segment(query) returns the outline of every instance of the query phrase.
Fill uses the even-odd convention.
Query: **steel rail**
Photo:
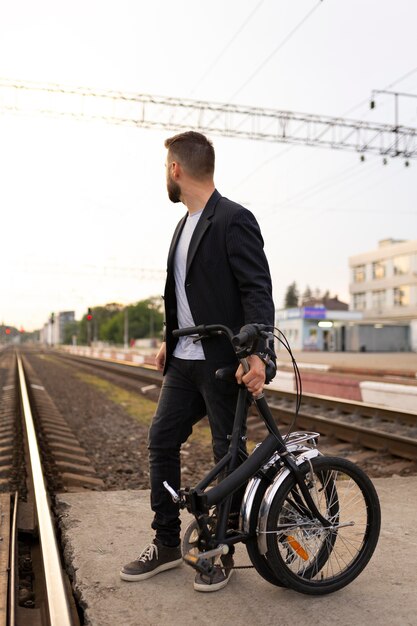
[[[18,355],[18,366],[20,389],[31,467],[40,540],[41,545],[50,622],[51,626],[72,626],[71,614],[61,566],[59,551],[57,542],[44,479],[42,471],[40,456],[23,368],[22,361]]]
[[[303,393],[303,400],[310,406],[322,407],[331,410],[339,410],[341,413],[358,415],[396,422],[401,422],[413,426],[417,426],[417,413],[409,412],[405,412],[399,409],[394,409],[374,404],[367,404],[362,402],[344,399],[336,398],[329,396],[314,394],[307,394]],[[266,388],[265,391],[272,399],[274,397],[286,399],[290,401],[295,400],[295,392],[276,390],[270,390]]]
[[[412,460],[417,460],[417,439],[368,426],[361,424],[354,424],[337,419],[322,416],[309,413],[307,410],[302,410],[297,417],[297,423],[299,427],[309,429],[311,428],[319,430],[323,435],[331,435],[344,441],[355,442],[365,447],[377,450],[385,450],[395,455]],[[270,405],[271,412],[275,418],[286,424],[290,423],[294,417],[294,412],[289,410]]]
[[[14,496],[13,515],[11,529],[10,547],[9,574],[9,581],[8,600],[9,604],[8,621],[9,626],[15,626],[16,622],[16,566],[17,534],[17,519],[18,497],[18,492],[15,492]]]
[[[356,442],[365,447],[378,450],[384,449],[395,455],[412,460],[417,460],[417,438],[391,432],[388,430],[378,429],[375,420],[387,421],[392,423],[401,423],[407,426],[417,426],[417,413],[409,413],[376,405],[369,405],[359,402],[311,394],[303,394],[303,401],[305,405],[297,416],[297,423],[300,427],[307,428],[320,429],[322,434],[334,436],[344,441]],[[161,373],[154,370],[135,365],[92,357],[69,355],[64,356],[84,363],[88,362],[95,367],[118,373],[127,377],[154,383],[159,386],[163,383]],[[286,407],[280,407],[277,403],[281,398],[295,403],[296,392],[275,390],[265,387],[265,394],[270,402],[270,409],[275,418],[287,424],[294,419],[294,410]],[[313,413],[312,410],[337,411],[342,417],[329,416]],[[342,420],[350,417],[362,419],[362,423],[354,423]],[[371,424],[364,424],[363,419],[373,420]]]

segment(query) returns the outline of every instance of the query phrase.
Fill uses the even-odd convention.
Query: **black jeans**
[[[180,529],[179,508],[163,485],[165,480],[177,491],[180,486],[180,447],[190,436],[194,424],[207,415],[210,423],[214,456],[216,462],[226,454],[230,442],[227,435],[231,436],[238,390],[237,384],[215,379],[215,370],[228,364],[208,362],[204,360],[194,361],[180,359],[172,357],[164,379],[156,413],[149,431],[149,457],[151,492],[151,507],[155,514],[152,525],[158,539],[167,546],[177,546],[180,540]],[[239,504],[234,504],[234,509],[239,511]]]

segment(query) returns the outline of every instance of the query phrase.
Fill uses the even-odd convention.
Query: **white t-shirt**
[[[193,233],[203,210],[188,216],[177,244],[174,261],[174,273],[176,289],[177,310],[178,328],[190,327],[195,325],[189,305],[185,289],[186,265],[189,246]],[[180,337],[173,353],[175,357],[183,359],[196,360],[205,360],[204,352],[200,342],[193,343],[194,338],[190,337]]]

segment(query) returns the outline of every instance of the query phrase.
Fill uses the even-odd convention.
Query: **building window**
[[[404,307],[409,306],[410,302],[410,286],[403,286],[394,289],[394,305]]]
[[[386,274],[386,261],[377,261],[372,264],[372,273],[373,279],[381,279],[385,278]]]
[[[360,265],[353,268],[353,280],[355,283],[364,282],[366,278],[366,270],[365,265]]]
[[[387,291],[383,290],[372,291],[372,308],[375,309],[380,310],[384,309],[386,301],[386,292]]]
[[[311,345],[316,345],[317,343],[318,334],[317,332],[317,328],[311,328],[309,329],[308,344]]]
[[[353,306],[354,310],[364,310],[366,307],[366,294],[365,292],[361,292],[353,295]]]
[[[410,273],[410,256],[406,255],[395,257],[394,256],[393,263],[394,275],[402,275]]]

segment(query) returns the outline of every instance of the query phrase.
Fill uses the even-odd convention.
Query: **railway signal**
[[[91,326],[93,318],[92,310],[91,307],[88,307],[86,318],[87,320],[87,345],[90,346],[91,344],[91,336],[92,338]]]

